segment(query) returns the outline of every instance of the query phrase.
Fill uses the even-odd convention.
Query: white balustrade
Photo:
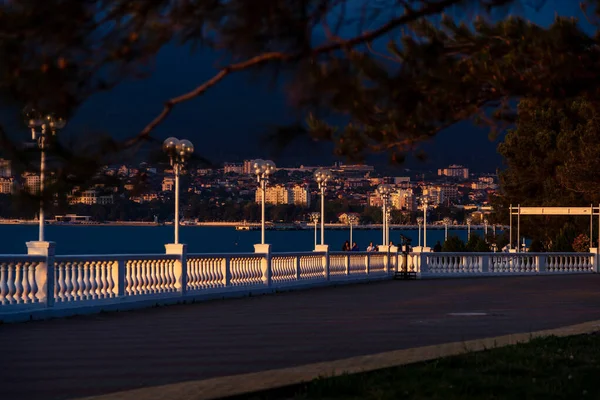
[[[536,273],[540,272],[540,264],[538,261],[539,257],[532,253],[496,253],[490,256],[490,263],[489,272],[497,274],[523,274]]]
[[[253,253],[241,254],[231,258],[230,260],[231,282],[231,286],[244,286],[261,285],[263,282],[262,261],[264,256]]]
[[[325,271],[323,263],[323,255],[315,255],[312,254],[308,255],[304,255],[300,257],[300,279],[323,279],[325,275]]]
[[[346,253],[330,253],[329,260],[330,275],[333,279],[338,276],[346,276],[346,261],[348,257]]]
[[[32,307],[42,309],[57,307],[65,310],[80,305],[122,304],[123,300],[134,302],[145,299],[177,299],[182,297],[231,291],[250,291],[263,288],[289,287],[331,281],[380,279],[393,276],[395,271],[416,272],[421,278],[443,276],[478,276],[577,273],[597,272],[598,264],[596,253],[411,253],[406,255],[396,252],[330,252],[326,251],[286,253],[266,253],[187,254],[183,248],[179,253],[152,255],[86,255],[76,256],[32,255],[0,256],[0,322],[4,312],[28,310]],[[46,290],[51,290],[51,295],[47,297]]]
[[[136,296],[154,294],[173,293],[178,291],[177,284],[176,261],[178,257],[171,255],[155,255],[151,256],[133,256],[125,259],[125,273],[124,278],[125,282],[124,291],[129,296]]]
[[[39,292],[40,286],[38,273],[38,268],[44,264],[46,260],[45,257],[35,256],[11,255],[2,255],[0,258],[0,305],[5,306],[39,303],[43,294]]]
[[[371,252],[367,254],[369,266],[369,273],[380,273],[385,271],[386,267],[386,258],[389,256],[385,253]],[[390,253],[390,259],[396,260],[396,256]],[[390,269],[394,270],[393,269],[395,263],[391,261]]]
[[[368,253],[356,252],[348,252],[349,262],[349,271],[350,275],[366,274]]]
[[[224,287],[227,283],[226,279],[229,272],[228,268],[230,260],[230,258],[217,255],[189,255],[187,258],[187,280],[188,290],[195,290]]]
[[[587,253],[571,253],[567,254],[561,253],[546,253],[546,271],[549,272],[563,273],[586,272],[594,272],[594,255]]]

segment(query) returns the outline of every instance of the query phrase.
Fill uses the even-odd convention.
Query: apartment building
[[[293,204],[307,207],[310,206],[310,194],[307,186],[303,185],[286,186],[284,185],[267,186],[265,193],[265,202],[269,204]],[[255,200],[258,204],[262,202],[262,191],[258,188],[255,192]]]
[[[460,165],[450,165],[449,167],[442,169],[438,169],[438,176],[444,176],[463,179],[469,179],[469,169],[464,167]]]
[[[14,190],[14,179],[11,177],[0,177],[0,194],[12,194]]]
[[[4,159],[0,159],[0,177],[4,178],[8,178],[12,177],[12,173],[11,162],[12,161]]]
[[[22,176],[24,183],[24,189],[28,192],[32,194],[39,194],[40,190],[40,175],[35,173],[27,172],[22,175]]]
[[[173,176],[165,176],[162,181],[161,188],[162,191],[165,192],[170,191],[168,192],[173,191],[175,184],[175,180]]]
[[[69,199],[69,204],[81,204],[92,205],[97,204],[101,205],[114,204],[114,194],[106,194],[101,192],[96,189],[90,189],[80,192],[79,193],[77,189],[72,192],[72,194]]]
[[[230,173],[238,174],[242,174],[244,171],[244,164],[232,163],[225,163],[224,166],[224,170],[223,170],[225,174]]]

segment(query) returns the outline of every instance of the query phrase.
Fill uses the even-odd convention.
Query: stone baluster
[[[2,262],[0,265],[0,305],[5,305],[10,304],[8,297],[9,290],[8,287],[8,276],[10,265],[8,262]]]
[[[21,262],[22,274],[23,278],[22,279],[22,287],[23,289],[21,297],[21,302],[26,304],[31,302],[30,296],[31,292],[31,288],[29,278],[29,271],[32,264],[27,261]]]
[[[22,303],[22,295],[23,291],[22,282],[22,262],[16,262],[12,265],[14,265],[14,269],[15,273],[14,278],[14,287],[15,287],[14,291],[13,298],[16,304]]]
[[[28,262],[29,266],[28,271],[28,279],[30,283],[30,287],[31,289],[29,295],[29,302],[32,303],[36,303],[38,302],[37,295],[38,289],[35,277],[37,262]]]
[[[15,262],[7,262],[7,289],[6,300],[8,304],[16,304],[15,295]]]

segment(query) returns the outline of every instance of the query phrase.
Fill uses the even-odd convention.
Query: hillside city
[[[380,183],[392,184],[393,190],[390,199],[392,224],[414,224],[420,206],[426,200],[433,214],[432,223],[448,216],[462,224],[468,214],[475,223],[482,221],[482,216],[491,211],[490,198],[497,189],[497,176],[492,174],[478,174],[461,165],[454,165],[424,173],[405,170],[403,176],[385,176],[378,173],[373,166],[335,163],[331,168],[333,177],[326,190],[326,222],[336,222],[340,212],[360,212],[362,223],[380,223],[382,200],[375,190]],[[172,220],[174,178],[172,169],[143,163],[137,166],[123,165],[105,167],[100,174],[114,179],[111,187],[106,183],[97,183],[87,188],[74,188],[62,201],[56,200],[49,219],[64,220],[66,214],[84,215],[90,221],[159,221]],[[189,168],[182,177],[182,207],[184,220],[192,221],[260,221],[259,205],[261,197],[252,168],[252,159],[239,163],[226,163],[220,168]],[[266,192],[267,214],[269,221],[280,222],[303,221],[307,219],[307,212],[318,208],[318,189],[312,175],[319,166],[302,166],[296,167],[279,167],[270,179]],[[39,193],[40,173],[30,172],[15,174],[9,160],[0,160],[0,218],[35,218],[34,211],[13,205],[15,196]]]

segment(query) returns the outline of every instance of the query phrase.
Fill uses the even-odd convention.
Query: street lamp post
[[[274,173],[276,169],[275,163],[270,160],[266,160],[259,159],[254,160],[253,165],[254,171],[257,177],[257,182],[259,183],[261,192],[261,244],[265,245],[265,215],[266,193],[266,185],[269,179],[270,175]]]
[[[390,185],[386,184],[380,184],[377,189],[377,191],[382,199],[382,212],[383,246],[388,245],[388,233],[387,229],[388,223],[388,216],[387,212],[388,212],[387,208],[389,199],[392,189]]]
[[[180,140],[174,137],[168,137],[163,143],[163,151],[169,156],[170,164],[173,168],[175,179],[175,204],[174,227],[174,244],[179,244],[179,195],[180,191],[179,186],[179,178],[185,163],[191,156],[194,151],[194,145],[188,140]]]
[[[66,124],[66,120],[51,114],[44,115],[32,108],[27,108],[24,112],[26,125],[31,129],[32,139],[37,141],[40,152],[40,184],[39,193],[40,199],[39,222],[39,242],[43,242],[45,238],[44,233],[45,218],[44,211],[44,192],[45,180],[46,158],[46,151],[49,147],[51,138],[56,136],[58,130],[62,129]]]
[[[325,190],[328,181],[332,178],[332,172],[328,169],[320,168],[315,171],[314,176],[316,182],[317,182],[321,197],[321,245],[324,245],[324,227],[325,207],[324,209],[325,201]]]
[[[314,225],[314,236],[315,250],[318,243],[317,242],[317,227],[320,217],[320,213],[318,212],[313,212],[309,214],[309,216],[311,221]]]
[[[484,222],[484,234],[485,240],[487,243],[488,227],[488,223],[489,223],[488,219],[484,219],[483,224]]]
[[[449,217],[445,217],[444,219],[443,217],[443,223],[445,227],[445,241],[449,240],[448,239],[448,225],[450,225],[452,221],[451,220]]]
[[[467,235],[467,240],[471,239],[470,238],[470,234],[471,230],[472,219],[471,217],[467,217],[466,219],[467,229],[468,230]]]
[[[417,217],[418,229],[418,246],[421,247],[421,227],[423,223],[423,217]]]
[[[350,227],[350,244],[352,247],[353,241],[353,225],[358,224],[359,220],[359,216],[357,214],[353,213],[349,214],[348,213],[347,220]]]
[[[423,203],[423,247],[426,248],[427,246],[426,236],[427,218],[427,208],[428,204],[427,203],[427,199],[425,199]]]

